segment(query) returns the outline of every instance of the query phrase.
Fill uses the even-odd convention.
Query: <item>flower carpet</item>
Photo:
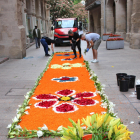
[[[91,70],[88,63],[83,58],[79,58],[72,60],[73,56],[72,52],[67,53],[55,53],[54,56],[50,57],[45,70],[41,74],[37,80],[32,90],[28,92],[22,105],[19,105],[19,109],[17,111],[17,116],[13,120],[13,124],[11,124],[7,127],[10,129],[9,134],[8,134],[10,138],[14,138],[15,136],[20,137],[25,137],[30,138],[38,136],[47,136],[51,135],[55,136],[59,136],[59,130],[63,125],[63,127],[72,126],[72,125],[68,118],[70,118],[76,122],[79,119],[86,118],[87,115],[91,115],[96,113],[100,114],[109,113],[113,113],[113,108],[114,104],[108,101],[107,97],[104,93],[104,86],[100,84],[99,80],[96,75]],[[43,130],[44,132],[40,131]]]

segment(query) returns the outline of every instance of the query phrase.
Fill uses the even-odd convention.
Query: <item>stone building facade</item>
[[[31,35],[35,25],[38,25],[38,27],[41,31],[42,36],[43,35],[49,35],[50,33],[51,22],[50,19],[50,7],[47,3],[47,0],[0,0],[0,57],[18,58],[22,58],[26,56],[26,47],[27,43],[30,43],[28,37],[30,31],[31,34],[29,35]]]
[[[120,34],[126,41],[130,42],[130,47],[136,49],[140,48],[140,4],[140,0],[86,0],[85,8],[89,11],[89,31],[98,33],[101,35],[104,33],[109,33]]]

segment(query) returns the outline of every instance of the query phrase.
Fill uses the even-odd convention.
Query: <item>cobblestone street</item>
[[[120,117],[125,125],[128,125],[129,130],[135,132],[132,136],[132,140],[140,140],[140,134],[139,136],[140,126],[140,101],[135,97],[131,96],[135,89],[131,89],[127,92],[120,92],[118,85],[117,87],[116,73],[126,73],[130,75],[135,75],[136,79],[140,79],[140,50],[134,49],[129,48],[129,44],[125,42],[125,46],[124,49],[112,50],[106,50],[106,42],[103,40],[100,46],[98,52],[99,63],[90,63],[90,68],[96,73],[102,84],[106,84],[105,91],[109,98],[109,100],[116,104],[115,109],[116,114]],[[27,56],[23,59],[10,59],[4,63],[0,64],[0,112],[0,140],[7,140],[8,129],[6,128],[8,124],[12,122],[12,118],[16,115],[16,110],[20,104],[22,104],[24,99],[24,95],[32,89],[36,80],[39,75],[45,68],[48,57],[45,57],[44,51],[42,45],[40,49],[35,49],[35,44],[27,50]],[[86,42],[82,40],[82,53],[86,61],[92,60],[92,49],[84,56],[84,50],[86,47]],[[55,47],[55,52],[60,51],[70,51],[70,47],[68,45],[67,47],[63,46]],[[52,140],[53,138],[41,138],[43,139]],[[133,121],[133,125],[129,123]],[[60,138],[54,138],[56,140]]]

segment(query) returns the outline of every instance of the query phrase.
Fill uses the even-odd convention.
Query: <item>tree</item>
[[[81,0],[74,0],[74,4],[77,4],[81,2]]]
[[[88,15],[88,11],[86,9],[85,11],[85,6],[81,3],[77,3],[79,4],[74,5],[74,9],[75,13],[74,11],[74,16],[77,17],[82,20],[83,19],[87,19]]]
[[[49,0],[46,2],[51,5],[50,14],[51,12],[51,17],[53,21],[57,18],[60,18],[73,17],[74,13],[73,5],[74,5],[72,0]]]
[[[87,18],[88,14],[88,13],[85,9],[85,7],[81,2],[81,0],[54,0],[48,0],[48,4],[52,5],[51,6],[50,12],[51,14],[51,18],[53,22],[56,18],[65,18],[76,17],[74,18],[78,17],[80,20],[85,19]],[[75,3],[78,3],[77,4],[74,5],[74,4]],[[79,3],[76,2],[78,2],[80,1],[80,3]],[[74,2],[73,1],[75,2],[74,3],[72,3]]]

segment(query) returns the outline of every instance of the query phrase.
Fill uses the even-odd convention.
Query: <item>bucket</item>
[[[127,79],[121,79],[119,83],[121,93],[122,92],[127,92],[129,88],[129,80]]]
[[[127,74],[125,73],[117,73],[116,75],[118,87],[119,85],[118,77],[119,78],[120,77],[127,76]]]
[[[118,76],[118,81],[117,79],[118,85],[119,87],[119,84],[120,80],[124,78],[124,76],[120,75],[122,76]]]
[[[125,79],[125,77],[130,79],[129,86],[129,88],[134,88],[135,86],[135,80],[136,76],[132,75],[128,75],[124,77]]]
[[[136,85],[137,98],[138,99],[140,100],[140,85]]]

